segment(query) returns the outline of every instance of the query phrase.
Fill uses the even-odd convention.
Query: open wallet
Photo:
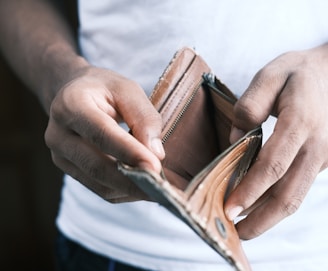
[[[154,106],[161,114],[163,121],[162,140],[166,155],[162,163],[162,170],[161,174],[130,166],[120,162],[119,169],[123,174],[127,176],[154,201],[159,203],[185,222],[209,245],[237,270],[251,270],[249,263],[242,248],[241,243],[233,222],[226,218],[223,207],[226,198],[232,190],[236,187],[248,170],[255,158],[261,146],[262,140],[261,126],[249,132],[242,138],[235,143],[231,145],[229,139],[233,115],[233,106],[237,99],[227,87],[213,74],[204,60],[192,49],[185,47],[177,52],[160,78],[150,98]]]

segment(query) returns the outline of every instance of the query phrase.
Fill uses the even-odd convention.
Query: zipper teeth
[[[163,137],[162,140],[163,145],[168,139],[171,136],[180,120],[189,107],[191,103],[195,97],[201,85],[203,84],[204,80],[202,79],[197,85],[194,89],[192,93],[189,98],[188,98],[181,111],[180,111],[170,127]]]

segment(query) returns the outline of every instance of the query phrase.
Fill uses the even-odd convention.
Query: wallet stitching
[[[172,112],[172,113],[168,119],[164,124],[165,129],[167,125],[172,119],[172,118],[175,114],[175,113],[185,98],[189,93],[189,90],[194,86],[195,80],[193,79],[190,83],[187,89],[187,91],[185,91],[183,96],[180,99],[177,105]],[[182,79],[177,84],[180,89],[182,83],[187,81],[193,73],[192,72],[196,69],[196,65],[192,65],[190,69],[190,72],[186,72],[184,77],[183,75]],[[175,98],[178,94],[179,93],[175,92],[173,94],[174,96],[172,97],[167,105],[161,113],[163,115],[169,110],[170,106]]]
[[[166,80],[166,78],[171,71],[173,69],[177,59],[182,55],[183,51],[178,51],[174,56],[167,67],[164,71],[159,79],[159,80],[154,89],[152,95],[151,93],[150,99],[151,101],[155,99],[155,97],[161,94],[158,92],[161,92],[162,86],[165,82],[169,82],[169,80]],[[195,58],[195,55],[194,56]]]

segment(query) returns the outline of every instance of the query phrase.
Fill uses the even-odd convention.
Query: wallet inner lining
[[[231,111],[233,106],[230,101],[226,100],[223,95],[218,95],[218,89],[209,88],[205,83],[205,79],[195,92],[195,96],[180,118],[178,123],[175,124],[175,128],[165,142],[164,147],[166,151],[167,157],[163,162],[165,175],[171,184],[182,190],[186,190],[190,182],[200,171],[216,157],[230,146],[229,137],[231,126],[231,114],[227,116],[227,112]]]

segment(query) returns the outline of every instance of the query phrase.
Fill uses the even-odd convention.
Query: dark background
[[[0,56],[0,266],[0,270],[49,271],[54,270],[54,246],[56,233],[55,222],[60,196],[60,190],[62,183],[62,172],[53,165],[50,153],[44,142],[44,134],[47,124],[47,117],[36,98],[19,80]],[[76,7],[75,1],[61,1],[62,8],[66,10],[66,15],[75,30],[77,26]]]
[[[47,117],[37,100],[31,93],[14,75],[1,58],[0,63],[0,270],[53,270],[53,251],[55,235],[55,221],[60,193],[62,174],[52,163],[49,149],[45,145],[43,136],[47,123]]]

